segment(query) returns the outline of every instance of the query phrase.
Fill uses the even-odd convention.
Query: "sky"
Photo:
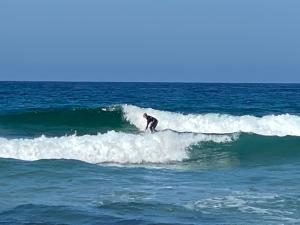
[[[110,81],[185,82],[300,82],[300,0],[294,0],[147,0],[0,0],[0,80],[33,81]]]

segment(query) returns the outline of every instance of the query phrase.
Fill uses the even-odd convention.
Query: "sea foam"
[[[47,137],[43,136],[33,139],[12,139],[0,138],[0,157],[5,158],[11,158],[25,160],[54,159],[72,159],[79,160],[91,163],[102,163],[106,162],[123,163],[163,163],[173,161],[181,161],[188,158],[188,153],[187,148],[191,145],[203,142],[212,141],[218,143],[228,142],[232,141],[235,137],[231,135],[211,135],[182,133],[178,133],[170,131],[161,132],[153,134],[148,133],[138,134],[133,134],[111,131],[104,134],[77,136],[76,135],[59,137]]]
[[[179,113],[157,110],[149,108],[142,108],[131,105],[122,105],[122,109],[124,114],[124,118],[139,129],[141,130],[145,129],[145,119],[142,117],[143,113],[147,113],[155,117],[159,120],[158,127],[159,130],[170,129],[182,132],[211,133],[217,133],[219,134],[240,132],[253,133],[261,135],[276,136],[285,136],[287,135],[300,136],[300,116],[286,114],[280,115],[268,115],[261,117],[257,117],[249,115],[239,116],[235,116],[224,114],[216,114],[212,113],[206,114],[187,114],[187,115]]]

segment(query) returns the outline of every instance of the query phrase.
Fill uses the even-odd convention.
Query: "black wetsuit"
[[[155,118],[151,116],[147,115],[146,117],[147,121],[147,125],[146,129],[147,129],[149,124],[150,124],[150,130],[151,132],[155,132],[156,131],[155,129],[158,123],[158,120]]]

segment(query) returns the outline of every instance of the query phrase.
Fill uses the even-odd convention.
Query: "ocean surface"
[[[0,82],[0,224],[183,224],[300,224],[300,84],[199,84],[177,83],[86,83],[26,82]],[[144,131],[146,123],[142,116],[145,112],[159,119],[158,128],[159,132],[152,134]]]

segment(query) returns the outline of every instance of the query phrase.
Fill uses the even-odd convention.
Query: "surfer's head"
[[[143,116],[145,118],[147,118],[147,113],[144,113]]]

